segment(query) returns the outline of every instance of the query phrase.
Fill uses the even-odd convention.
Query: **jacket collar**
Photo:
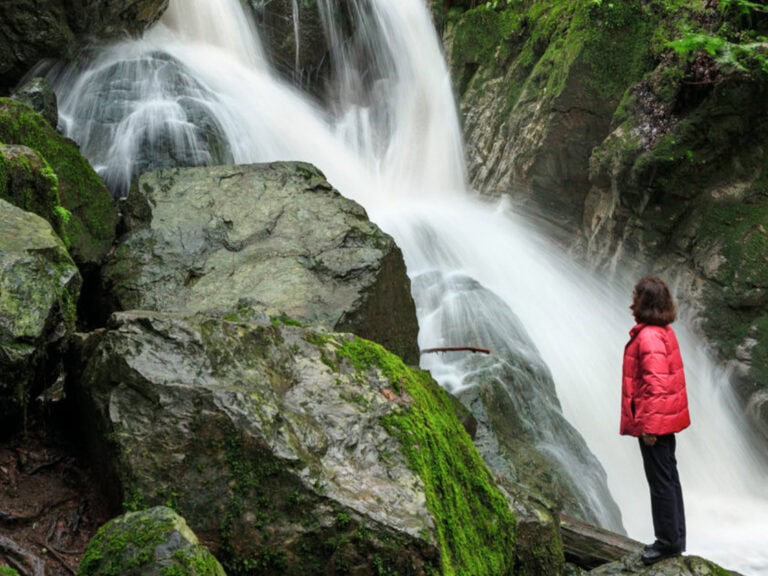
[[[634,339],[639,332],[648,325],[644,323],[638,323],[629,331],[630,339]]]

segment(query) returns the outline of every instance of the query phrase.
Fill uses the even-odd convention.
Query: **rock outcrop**
[[[417,333],[418,327],[402,254],[391,238],[369,221],[363,208],[338,194],[316,168],[306,164],[276,163],[159,171],[143,175],[129,195],[123,209],[126,232],[104,271],[108,293],[113,295],[117,310],[144,309],[163,311],[208,312],[215,310],[236,310],[241,303],[261,303],[270,315],[288,317],[296,321],[335,330],[349,331],[378,342],[413,365],[418,363]]]
[[[54,349],[75,326],[76,305],[82,280],[77,268],[69,256],[64,245],[46,221],[32,213],[25,212],[0,199],[0,434],[4,435],[12,431],[22,419],[28,403],[59,375]]]

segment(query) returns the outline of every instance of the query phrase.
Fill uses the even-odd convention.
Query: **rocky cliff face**
[[[663,273],[679,287],[677,296],[696,312],[704,332],[726,362],[736,366],[738,391],[753,422],[768,436],[765,382],[768,372],[765,263],[767,166],[765,128],[768,76],[764,45],[758,40],[768,26],[765,9],[754,5],[656,1],[652,2],[499,2],[496,9],[459,7],[442,14],[447,18],[446,45],[461,100],[473,186],[486,195],[507,195],[532,212],[557,225],[556,237],[602,272],[636,275],[647,270]]]
[[[104,0],[30,0],[18,2],[4,2],[0,7],[0,95],[6,95],[26,73],[41,60],[73,56],[80,46],[89,41],[109,39],[140,33],[159,18],[168,5],[168,0],[131,0],[117,3]]]

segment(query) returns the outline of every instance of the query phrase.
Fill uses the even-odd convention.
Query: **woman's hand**
[[[657,439],[657,435],[644,433],[641,435],[643,441],[646,446],[652,446],[656,443]]]

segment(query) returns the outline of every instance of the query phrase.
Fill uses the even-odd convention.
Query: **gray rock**
[[[19,87],[12,93],[11,97],[29,105],[37,112],[47,120],[52,127],[56,128],[58,123],[58,109],[56,96],[50,84],[43,77],[35,77],[25,83]]]
[[[663,560],[651,566],[643,566],[640,557],[642,553],[638,552],[630,555],[618,561],[603,565],[588,572],[592,576],[721,576],[725,574],[735,575],[714,563],[696,556],[681,556]]]
[[[189,528],[185,520],[170,508],[158,506],[142,511],[130,512],[111,520],[101,527],[89,543],[81,561],[78,572],[79,576],[107,576],[117,574],[124,576],[164,576],[170,574],[177,574],[185,576],[226,576],[222,567],[206,548],[200,545],[196,535]]]
[[[124,210],[126,233],[103,273],[120,309],[198,312],[226,309],[234,311],[242,300],[260,303],[271,316],[286,316],[303,323],[351,332],[378,342],[414,365],[418,362],[416,314],[401,252],[392,239],[369,221],[363,208],[337,193],[315,167],[299,163],[276,163],[263,165],[227,166],[160,171],[143,175],[129,195]]]
[[[56,87],[66,94],[77,94],[63,101],[63,108],[69,120],[67,134],[81,145],[82,153],[98,168],[112,194],[117,197],[125,196],[135,178],[147,171],[163,168],[226,164],[233,163],[232,153],[221,126],[210,106],[222,105],[211,91],[195,79],[185,65],[169,54],[154,51],[132,58],[101,62],[85,75],[85,87],[69,86],[64,82]],[[63,77],[70,80],[82,73],[83,62],[76,62]]]
[[[12,425],[23,413],[30,398],[40,391],[49,346],[61,340],[66,333],[74,329],[76,304],[79,294],[81,278],[77,268],[69,256],[63,244],[46,221],[36,215],[23,211],[0,199],[0,421],[3,427]]]

